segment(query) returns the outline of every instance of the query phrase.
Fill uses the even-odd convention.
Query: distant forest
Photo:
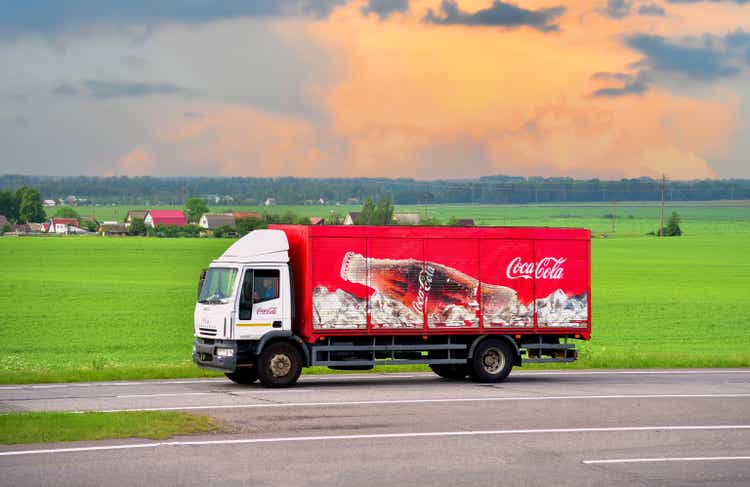
[[[432,180],[361,178],[339,179],[318,179],[283,177],[277,178],[208,178],[128,177],[54,177],[11,175],[1,175],[0,189],[14,189],[24,186],[37,187],[43,199],[60,199],[71,195],[101,204],[183,204],[187,198],[197,196],[231,205],[261,205],[268,198],[274,198],[276,204],[296,205],[317,203],[322,199],[327,203],[360,204],[368,197],[390,197],[394,204],[430,204],[453,203],[506,204],[564,202],[651,201],[661,199],[661,180],[646,178],[611,180],[559,178],[492,176],[463,180]],[[665,198],[669,201],[692,201],[730,199],[750,199],[750,179],[723,179],[725,180],[666,181]]]

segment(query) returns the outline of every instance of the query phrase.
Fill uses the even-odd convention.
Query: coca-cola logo
[[[521,257],[516,257],[510,261],[506,269],[506,275],[508,279],[531,279],[534,277],[538,279],[549,279],[558,280],[563,278],[564,270],[562,266],[566,261],[566,258],[546,257],[540,260],[536,263],[532,262],[524,262]]]
[[[417,298],[413,303],[412,307],[419,313],[423,313],[428,301],[428,295],[431,288],[435,271],[434,267],[427,265],[424,270],[421,271],[418,278],[419,284],[419,289],[417,294]]]
[[[260,308],[256,310],[256,314],[259,315],[274,315],[278,312],[276,307],[269,307],[267,308]]]

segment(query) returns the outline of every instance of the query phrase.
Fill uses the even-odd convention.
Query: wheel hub
[[[292,364],[290,359],[287,355],[283,354],[276,354],[271,357],[270,363],[270,369],[272,374],[276,377],[282,377],[287,375],[291,370]]]
[[[495,348],[490,348],[485,351],[482,357],[482,365],[486,372],[491,374],[495,374],[501,371],[504,366],[504,362],[505,358],[501,351]]]

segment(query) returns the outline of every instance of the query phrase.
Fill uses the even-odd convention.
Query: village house
[[[48,229],[48,233],[62,234],[77,233],[70,230],[74,228],[78,228],[78,220],[74,218],[51,218]]]
[[[324,218],[318,217],[311,217],[309,218],[311,226],[312,225],[323,225],[326,223],[325,222]]]
[[[272,206],[276,205],[276,199],[274,198],[267,198],[264,203],[264,206]]]
[[[128,235],[128,229],[125,224],[120,224],[116,222],[105,222],[101,224],[98,230],[102,236],[117,236]]]
[[[148,210],[144,218],[144,223],[149,227],[155,228],[159,225],[187,226],[187,220],[183,212],[179,210]]]
[[[393,216],[393,222],[398,225],[418,225],[420,221],[420,215],[417,213],[395,213]]]
[[[212,231],[223,226],[235,227],[235,217],[230,213],[216,214],[218,213],[207,213],[202,215],[199,221],[199,226],[209,231]]]
[[[10,223],[9,222],[6,217],[5,215],[0,215],[0,227],[1,227]]]
[[[359,219],[361,212],[348,212],[346,216],[343,223],[345,225],[353,225],[357,224],[357,220]]]
[[[129,227],[134,219],[138,218],[139,219],[145,219],[146,214],[148,210],[132,210],[128,211],[124,222],[125,226]]]
[[[42,203],[44,207],[55,207],[57,204],[55,200],[53,199],[44,199]]]

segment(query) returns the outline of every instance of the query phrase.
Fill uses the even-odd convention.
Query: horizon
[[[402,179],[460,181],[501,174],[513,177],[567,177],[579,180],[659,179],[663,173],[673,181],[750,179],[750,0],[278,0],[197,2],[163,1],[156,10],[150,3],[83,0],[72,5],[49,0],[4,4],[0,9],[0,60],[10,73],[0,81],[0,144],[3,148],[0,171],[38,177],[264,177]]]

